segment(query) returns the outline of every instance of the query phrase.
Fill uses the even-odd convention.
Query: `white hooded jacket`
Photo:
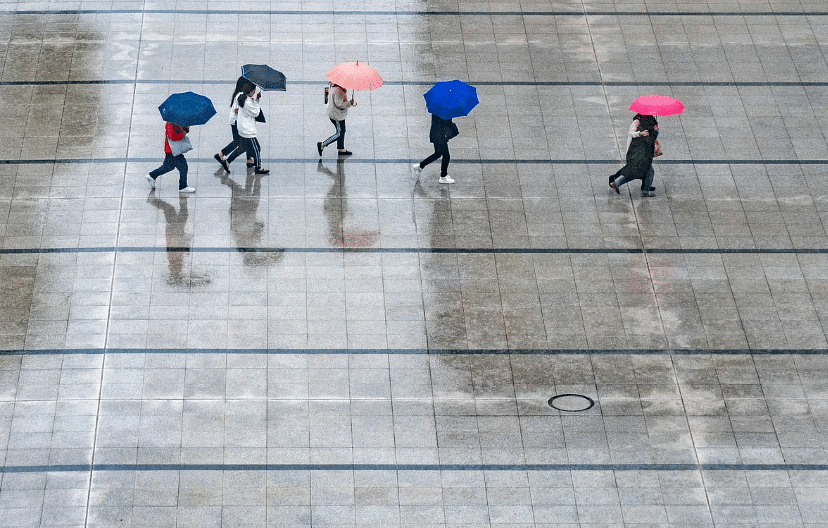
[[[256,137],[257,133],[256,118],[259,114],[261,110],[258,97],[254,96],[253,98],[247,96],[243,106],[239,106],[237,117],[237,126],[238,132],[241,137],[248,138]],[[257,96],[260,91],[257,87]]]

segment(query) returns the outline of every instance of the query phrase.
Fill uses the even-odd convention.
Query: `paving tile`
[[[250,5],[232,17],[209,12],[239,8],[222,1],[199,12],[174,4],[166,14],[128,5],[18,5],[0,15],[0,161],[0,454],[6,466],[0,481],[0,526],[643,526],[820,526],[826,516],[826,319],[828,280],[824,163],[827,154],[824,34],[800,13],[819,11],[818,2],[772,0],[762,5],[673,3],[656,12],[635,0],[624,3],[524,6],[508,1],[479,6],[402,2],[393,11],[373,1],[334,15],[300,3]],[[226,122],[232,71],[244,62],[270,63],[287,74],[287,91],[263,93],[259,138],[270,175],[256,178],[237,160],[228,175],[209,157],[230,139]],[[632,98],[650,93],[673,95],[687,106],[681,115],[659,118],[666,155],[655,162],[657,197],[641,199],[635,181],[615,196],[604,180],[622,161]],[[191,90],[210,97],[219,115],[190,132],[195,149],[187,155],[192,196],[175,195],[174,173],[161,178],[151,193],[144,176],[161,161],[159,105],[169,94]],[[415,183],[408,165],[432,151],[422,96],[433,82],[457,78],[477,86],[480,105],[456,123],[461,135],[451,142],[453,185],[440,185],[434,164]],[[318,157],[312,144],[332,132],[320,94],[329,67],[357,57],[378,69],[386,81],[379,90],[358,93],[347,120],[348,158]],[[548,398],[568,392],[592,397],[595,406],[581,412],[553,409]]]

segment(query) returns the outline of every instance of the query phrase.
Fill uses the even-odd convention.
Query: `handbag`
[[[658,157],[663,155],[663,152],[662,147],[659,141],[659,140],[656,139],[654,145],[654,157]]]
[[[455,123],[454,123],[450,121],[447,126],[446,137],[447,141],[459,135],[459,131],[458,128]]]
[[[172,155],[175,156],[181,155],[193,149],[193,147],[190,141],[189,137],[186,136],[182,139],[177,141],[169,140],[168,141]]]

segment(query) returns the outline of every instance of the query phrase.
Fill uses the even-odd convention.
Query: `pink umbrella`
[[[645,115],[664,116],[679,114],[683,112],[685,106],[678,100],[667,96],[653,95],[639,97],[630,105],[629,110]]]
[[[333,83],[347,89],[358,90],[373,90],[380,87],[383,83],[383,80],[375,69],[363,63],[355,62],[346,62],[338,65],[329,70],[326,77]]]

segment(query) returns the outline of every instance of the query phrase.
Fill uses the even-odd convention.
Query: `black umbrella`
[[[286,79],[284,74],[266,65],[247,64],[241,67],[241,75],[258,86],[265,91],[286,91]]]

